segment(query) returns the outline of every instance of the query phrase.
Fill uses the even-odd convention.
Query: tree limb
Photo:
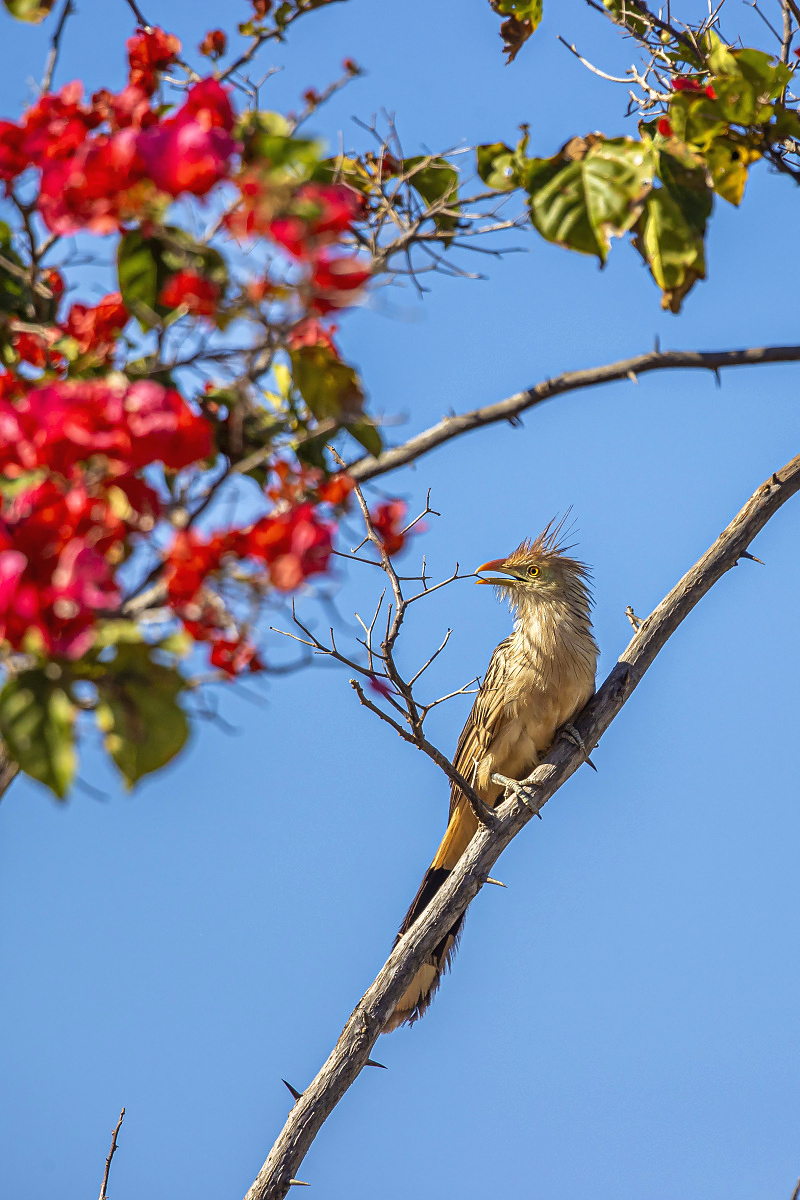
[[[4,795],[6,791],[15,778],[19,771],[19,766],[9,755],[4,743],[0,740],[0,799]]]
[[[629,377],[635,382],[637,375],[664,369],[705,369],[717,373],[722,367],[743,366],[800,361],[800,345],[789,345],[717,351],[661,351],[656,349],[649,353],[592,368],[567,372],[546,380],[496,403],[460,414],[453,414],[394,448],[387,449],[377,458],[366,456],[350,464],[347,469],[355,481],[364,482],[414,461],[422,455],[464,433],[502,421],[513,421],[521,413],[557,395]]]
[[[460,861],[428,907],[399,942],[371,986],[357,1004],[328,1060],[298,1099],[259,1174],[247,1194],[246,1200],[277,1200],[285,1196],[309,1148],[326,1119],[369,1060],[371,1051],[386,1021],[420,964],[483,886],[502,850],[584,761],[583,750],[561,741],[528,779],[495,810],[496,822],[492,828],[480,827]],[[774,514],[800,487],[800,454],[759,487],[713,545],[682,578],[636,632],[611,673],[575,723],[586,745],[593,747],[612,722],[666,642],[709,589],[743,556],[752,540]]]

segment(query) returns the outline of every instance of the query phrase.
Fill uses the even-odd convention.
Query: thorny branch
[[[552,377],[496,403],[459,414],[451,413],[437,423],[398,446],[384,450],[379,459],[365,456],[349,464],[348,469],[353,478],[361,482],[373,479],[414,461],[431,450],[469,431],[504,421],[519,426],[519,414],[561,394],[627,378],[636,383],[638,375],[665,369],[705,369],[717,374],[722,368],[800,361],[800,344],[719,351],[662,351],[657,346],[652,352],[596,367],[568,372]]]
[[[375,980],[357,1004],[333,1050],[315,1078],[299,1096],[264,1165],[247,1194],[246,1200],[279,1200],[286,1195],[305,1156],[322,1125],[369,1060],[371,1051],[388,1017],[420,964],[481,889],[501,852],[584,761],[583,750],[562,740],[521,786],[495,810],[496,822],[492,827],[480,826],[460,861],[428,907],[398,943]],[[674,632],[711,587],[744,556],[751,541],[789,498],[800,489],[800,454],[758,488],[711,547],[681,579],[635,633],[613,670],[575,723],[587,747],[595,746]]]

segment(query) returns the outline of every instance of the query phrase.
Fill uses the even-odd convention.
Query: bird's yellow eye
[[[533,578],[539,575],[540,571],[539,567],[535,566],[529,566],[527,569],[527,573],[529,577]]]

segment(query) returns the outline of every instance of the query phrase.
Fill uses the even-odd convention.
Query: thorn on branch
[[[368,1059],[365,1065],[382,1069],[388,1069],[385,1065],[378,1062],[372,1059]]]
[[[635,632],[638,633],[644,623],[642,619],[637,617],[631,605],[628,605],[625,610],[625,614],[627,617]]]
[[[303,1093],[294,1088],[286,1079],[282,1079],[282,1081],[291,1094],[295,1101],[296,1102],[302,1097]]]

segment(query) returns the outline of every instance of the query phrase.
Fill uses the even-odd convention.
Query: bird
[[[573,546],[564,544],[565,516],[560,522],[554,518],[536,538],[524,540],[507,558],[488,561],[476,569],[477,583],[495,586],[498,597],[509,602],[514,618],[513,632],[496,646],[457,745],[453,765],[488,807],[494,808],[504,795],[504,787],[491,781],[495,773],[517,781],[529,775],[552,745],[560,729],[573,741],[578,737],[570,723],[595,692],[595,677],[598,648],[592,633],[590,575],[587,566],[568,555]],[[466,849],[478,827],[478,820],[459,786],[452,783],[448,828],[396,936],[395,946],[430,903]],[[421,965],[384,1026],[384,1033],[415,1022],[428,1008],[457,947],[464,921],[463,914],[448,930]]]

